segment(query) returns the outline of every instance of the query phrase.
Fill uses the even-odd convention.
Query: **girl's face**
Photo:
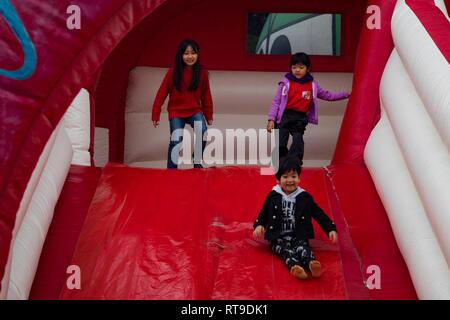
[[[190,46],[188,46],[183,54],[183,60],[186,66],[192,66],[197,62],[198,58],[198,53],[194,51],[194,49]]]
[[[292,170],[291,171],[283,173],[280,178],[279,183],[283,191],[287,194],[294,192],[297,188],[300,181],[300,179],[296,171]]]
[[[296,64],[291,66],[291,69],[292,75],[293,73],[296,78],[302,78],[309,72],[309,68],[304,65],[300,63],[301,64]]]

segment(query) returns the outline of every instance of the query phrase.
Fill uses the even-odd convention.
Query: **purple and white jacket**
[[[350,95],[346,92],[338,92],[334,93],[320,87],[317,81],[313,80],[312,87],[313,95],[313,99],[309,110],[307,114],[308,122],[314,124],[318,124],[318,98],[323,100],[332,101],[340,100],[348,98]],[[286,108],[290,84],[288,79],[285,77],[279,82],[279,86],[276,94],[273,100],[271,108],[268,115],[268,119],[280,124],[284,112]]]

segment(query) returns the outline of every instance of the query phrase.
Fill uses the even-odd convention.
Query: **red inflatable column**
[[[369,0],[368,3],[366,18],[363,24],[360,39],[355,68],[352,95],[348,104],[341,128],[336,148],[331,164],[345,163],[358,164],[363,163],[363,154],[366,143],[371,132],[380,117],[379,88],[381,77],[386,63],[393,48],[393,42],[391,32],[390,23],[396,0]],[[379,22],[379,28],[371,28]]]

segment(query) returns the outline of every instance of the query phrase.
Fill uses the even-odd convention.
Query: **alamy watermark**
[[[377,265],[369,265],[366,270],[366,272],[369,276],[368,277],[364,282],[365,286],[369,289],[371,290],[376,289],[381,289],[381,268]]]
[[[377,30],[381,29],[381,10],[379,6],[377,5],[371,5],[367,7],[366,12],[366,13],[371,15],[366,19],[366,25],[369,30],[377,29]]]
[[[263,175],[271,175],[277,171],[279,162],[279,151],[278,144],[279,136],[278,129],[273,129],[270,135],[266,129],[257,129],[253,128],[245,129],[240,128],[234,129],[225,129],[225,132],[215,128],[210,128],[202,136],[202,121],[194,121],[193,135],[190,131],[182,131],[185,129],[177,129],[173,131],[170,138],[172,142],[177,144],[172,150],[170,157],[173,163],[178,164],[190,164],[202,162],[208,166],[223,165],[256,165],[261,166],[260,173]],[[202,153],[202,142],[207,143]],[[182,150],[183,156],[179,157]]]
[[[69,274],[69,275],[66,281],[66,285],[69,290],[77,289],[80,290],[81,288],[81,270],[79,266],[77,265],[69,265],[67,268],[66,273]]]
[[[80,30],[81,28],[81,10],[79,6],[77,5],[69,5],[67,8],[66,13],[70,15],[68,17],[66,20],[66,27],[70,30]]]

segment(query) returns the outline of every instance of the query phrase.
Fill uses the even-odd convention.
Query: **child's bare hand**
[[[338,238],[337,232],[335,231],[331,231],[329,234],[329,241],[330,239],[332,243],[335,244],[337,242]]]
[[[259,240],[257,239],[262,239],[265,232],[265,228],[264,227],[260,225],[261,226],[256,227],[253,233],[253,235],[254,239]]]
[[[210,127],[213,123],[213,120],[207,120],[207,123]]]
[[[159,124],[159,121],[151,121],[153,122],[153,126],[156,128]]]
[[[274,121],[270,120],[269,119],[267,126],[267,130],[270,134],[271,133],[273,128],[274,128]]]

